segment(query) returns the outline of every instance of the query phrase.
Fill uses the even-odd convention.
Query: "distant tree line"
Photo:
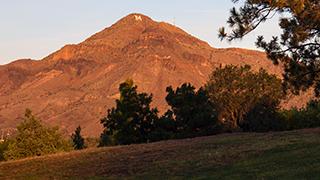
[[[120,99],[116,101],[116,107],[109,109],[106,117],[100,120],[104,127],[104,130],[101,136],[100,146],[151,142],[168,139],[191,137],[202,135],[208,135],[216,133],[220,129],[217,119],[217,113],[205,90],[201,88],[197,91],[195,89],[191,84],[184,84],[175,90],[171,86],[166,89],[167,93],[166,100],[170,108],[165,114],[159,117],[157,108],[151,108],[152,96],[145,93],[137,93],[137,87],[132,80],[128,80],[119,86],[120,95]]]
[[[158,109],[151,107],[153,95],[142,92],[138,92],[138,88],[131,79],[119,84],[120,98],[116,100],[116,105],[107,111],[107,115],[100,120],[104,128],[97,146],[126,145],[140,143],[146,143],[170,139],[188,138],[211,135],[221,133],[238,131],[249,132],[260,132],[290,130],[304,128],[320,127],[320,102],[313,100],[306,107],[299,109],[293,108],[289,110],[280,110],[280,103],[285,97],[281,82],[275,75],[270,75],[264,70],[252,71],[250,66],[240,66],[226,65],[228,66],[215,68],[206,84],[197,89],[191,83],[185,83],[176,88],[169,86],[166,90],[167,94],[165,98],[169,108],[160,116]],[[69,140],[64,138],[55,127],[46,127],[34,116],[30,110],[26,110],[25,117],[22,123],[17,127],[18,131],[15,137],[0,143],[0,160],[8,160],[34,156],[38,156],[75,149],[80,150],[87,147],[86,143],[95,143],[91,140],[84,139],[81,134],[81,126],[77,127]]]
[[[152,142],[161,140],[193,137],[211,135],[226,132],[240,131],[249,132],[258,132],[277,131],[316,127],[320,127],[320,103],[317,101],[311,101],[306,108],[299,109],[283,110],[280,109],[280,102],[286,97],[282,87],[282,82],[274,75],[268,74],[265,70],[261,69],[257,72],[252,71],[250,65],[240,66],[226,65],[228,66],[216,68],[212,73],[207,83],[202,87],[197,90],[190,83],[186,83],[174,89],[171,86],[166,89],[167,93],[166,99],[169,109],[160,117],[157,108],[151,108],[152,94],[142,93],[137,93],[137,87],[132,80],[128,80],[121,84],[119,88],[120,94],[120,99],[116,100],[116,106],[108,110],[107,116],[101,120],[104,130],[100,138],[100,146],[121,145]]]

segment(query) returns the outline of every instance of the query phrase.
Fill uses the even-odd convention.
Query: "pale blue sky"
[[[0,64],[4,64],[20,58],[25,58],[40,59],[57,50],[66,44],[75,44],[80,42],[87,38],[91,35],[111,25],[121,18],[131,13],[142,13],[158,21],[165,21],[171,23],[175,20],[176,25],[180,27],[195,36],[210,43],[214,47],[238,47],[254,49],[254,44],[256,36],[262,34],[269,36],[279,32],[276,21],[271,22],[264,25],[241,41],[234,42],[230,44],[226,42],[220,42],[217,36],[217,32],[218,28],[224,25],[229,14],[229,10],[234,4],[229,0],[144,0],[106,0],[8,0],[4,0],[0,2]]]

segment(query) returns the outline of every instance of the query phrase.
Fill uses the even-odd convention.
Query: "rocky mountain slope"
[[[154,94],[154,105],[163,111],[167,107],[164,99],[166,87],[170,85],[177,86],[187,81],[198,87],[204,84],[213,68],[221,65],[232,64],[238,65],[249,64],[256,70],[264,67],[268,72],[282,76],[281,68],[273,65],[266,57],[264,53],[250,50],[232,48],[228,49],[217,49],[194,37],[175,26],[162,22],[156,22],[146,16],[139,14],[130,14],[110,27],[92,36],[80,44],[66,46],[41,60],[19,60],[6,65],[0,66],[0,128],[14,127],[20,122],[26,108],[32,109],[36,115],[48,124],[57,125],[66,133],[71,133],[77,125],[81,125],[85,135],[98,136],[101,131],[100,118],[104,116],[108,108],[114,105],[114,100],[119,97],[118,84],[130,77],[137,83],[139,90]],[[297,99],[293,105],[301,105],[301,98]]]

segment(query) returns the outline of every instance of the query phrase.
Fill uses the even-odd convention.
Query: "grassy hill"
[[[183,178],[214,179],[320,179],[320,129],[308,129],[297,131],[259,134],[251,133],[244,133],[228,134],[190,139],[165,141],[156,143],[114,147],[89,149],[76,152],[64,153],[47,156],[0,163],[0,179],[100,179],[122,177],[120,178],[157,179],[170,178],[183,179]]]

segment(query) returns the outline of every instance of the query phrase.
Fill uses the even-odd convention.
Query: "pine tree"
[[[158,119],[158,110],[155,108],[151,108],[150,105],[152,101],[152,96],[145,93],[137,93],[137,86],[135,86],[132,80],[128,80],[121,84],[119,88],[120,94],[120,99],[116,100],[116,106],[108,110],[107,117],[103,118],[101,121],[104,127],[104,131],[101,135],[100,142],[100,146],[115,145],[124,145],[128,144],[148,142],[152,141],[151,134],[155,127],[153,126]]]
[[[82,127],[78,126],[75,131],[72,135],[71,138],[73,142],[73,145],[74,149],[79,150],[86,148],[84,139],[81,134],[81,128]]]
[[[320,91],[320,20],[320,0],[245,0],[243,4],[238,9],[234,7],[230,12],[230,16],[227,22],[232,29],[232,33],[227,33],[224,27],[219,30],[219,38],[231,41],[242,38],[254,30],[260,25],[270,19],[276,14],[282,15],[279,21],[279,26],[283,31],[280,36],[274,36],[270,42],[266,42],[263,36],[259,36],[256,43],[257,47],[263,49],[271,60],[276,64],[282,63],[285,69],[284,80],[284,87],[294,93],[298,94],[301,90],[305,90],[314,86],[316,95],[319,95]],[[236,4],[239,0],[233,0]]]
[[[195,87],[188,83],[185,83],[178,87],[175,91],[171,86],[166,89],[167,93],[166,100],[171,109],[164,115],[170,115],[175,118],[172,121],[175,123],[177,135],[181,137],[188,137],[204,135],[208,135],[216,133],[218,125],[216,109],[210,101],[206,91],[202,87],[196,92]]]

